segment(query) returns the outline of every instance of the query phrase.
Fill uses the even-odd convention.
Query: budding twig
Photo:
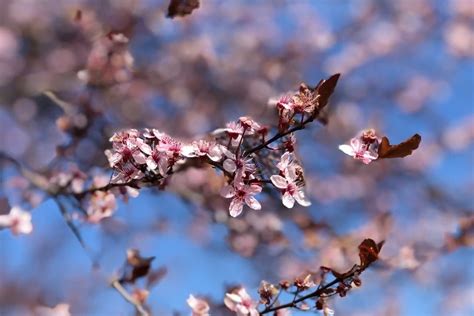
[[[299,303],[311,298],[319,297],[328,289],[338,283],[342,282],[351,278],[359,274],[365,270],[368,266],[355,265],[348,274],[344,274],[343,277],[338,277],[329,283],[319,288],[313,292],[299,298],[295,299],[288,303],[272,307],[273,306],[269,306],[259,313],[259,315],[262,315],[282,309],[289,308],[294,308]],[[294,297],[296,298],[296,293]]]

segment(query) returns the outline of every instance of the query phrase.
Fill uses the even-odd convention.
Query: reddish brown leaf
[[[378,259],[378,255],[384,243],[384,241],[377,243],[375,243],[375,241],[371,239],[366,239],[358,246],[359,250],[360,264],[361,266],[366,267],[377,260]]]
[[[160,282],[164,277],[167,273],[167,271],[166,267],[161,267],[157,269],[152,271],[148,274],[147,283],[147,288],[150,288]]]
[[[316,90],[319,95],[318,103],[319,105],[319,109],[320,109],[324,108],[327,104],[330,97],[333,93],[337,84],[340,74],[335,74],[325,80],[320,81],[320,83],[316,86]]]
[[[379,159],[388,158],[402,158],[412,154],[413,151],[418,148],[421,141],[421,136],[418,134],[416,134],[411,137],[405,141],[397,145],[391,145],[387,137],[383,137],[380,145],[378,151]]]
[[[197,9],[200,5],[200,1],[198,0],[171,0],[168,9],[167,17],[172,18],[176,16],[185,16],[191,14],[193,10]]]

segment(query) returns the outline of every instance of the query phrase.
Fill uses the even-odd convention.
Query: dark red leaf
[[[377,243],[374,240],[370,239],[365,239],[359,246],[360,265],[364,267],[367,267],[378,259],[378,255],[384,243],[384,241]]]
[[[147,288],[150,288],[160,282],[164,277],[167,273],[167,271],[166,267],[161,267],[157,269],[152,271],[148,274],[147,283]]]
[[[200,1],[198,0],[171,0],[168,9],[167,17],[172,18],[176,16],[185,16],[191,14],[193,10],[197,9],[200,5]]]
[[[421,136],[418,134],[416,134],[411,137],[405,141],[397,145],[391,145],[387,137],[383,137],[378,150],[379,159],[388,158],[402,158],[412,154],[413,151],[418,148],[421,141]]]
[[[121,283],[133,283],[139,278],[146,276],[149,272],[151,266],[151,262],[156,258],[154,257],[141,257],[139,251],[135,249],[128,249],[127,252],[127,260],[125,264],[123,274],[120,280]]]
[[[327,104],[330,97],[333,93],[337,84],[340,74],[335,74],[328,78],[328,79],[320,81],[320,83],[315,87],[316,91],[319,95],[318,104],[320,109],[324,108]]]

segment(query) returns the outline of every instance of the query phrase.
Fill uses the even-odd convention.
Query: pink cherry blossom
[[[197,140],[199,141],[194,141],[190,144],[184,145],[182,151],[184,156],[189,158],[206,156],[213,161],[218,161],[222,159],[222,154],[221,145],[219,145],[215,142],[212,142],[204,140]]]
[[[146,164],[149,170],[153,171],[157,169],[159,173],[163,176],[165,176],[167,172],[169,165],[168,160],[168,156],[165,152],[161,151],[159,151],[157,146],[154,147],[150,155],[146,158]]]
[[[150,155],[152,151],[151,147],[145,143],[143,139],[139,138],[136,130],[129,130],[127,134],[127,131],[114,134],[111,138],[113,149],[112,151],[106,151],[110,166],[113,167],[120,163],[132,161],[140,165],[146,163],[146,155]]]
[[[229,208],[230,215],[233,217],[236,217],[242,212],[244,204],[251,208],[255,210],[261,210],[261,205],[258,200],[253,196],[261,192],[262,188],[260,185],[253,184],[251,185],[247,185],[239,181],[234,181],[234,184],[224,186],[221,190],[221,196],[228,198],[232,198]]]
[[[126,164],[116,166],[116,170],[118,171],[112,178],[111,182],[116,183],[122,183],[127,182],[131,180],[135,180],[140,179],[143,177],[143,172],[135,167],[133,164],[129,163],[124,163]]]
[[[372,161],[377,159],[378,155],[373,149],[369,148],[369,144],[365,144],[358,138],[352,138],[349,145],[345,144],[338,146],[341,151],[357,160],[361,160],[364,164],[368,164]]]
[[[289,95],[283,95],[278,101],[276,105],[280,109],[289,110],[287,111],[293,112],[294,110],[294,103],[292,97]]]
[[[154,129],[144,129],[143,136],[144,138],[149,139],[156,139],[161,140],[166,134],[159,131],[160,130]]]
[[[113,193],[101,191],[96,191],[91,195],[87,211],[88,216],[87,220],[92,223],[96,223],[100,222],[103,218],[111,217],[115,211],[117,207],[116,199]]]
[[[191,294],[187,300],[188,305],[191,307],[192,311],[192,316],[210,316],[209,312],[210,308],[208,304],[205,300],[199,299],[195,297]]]
[[[124,143],[127,139],[131,138],[135,138],[139,137],[139,131],[135,129],[129,129],[127,130],[120,131],[118,132],[113,134],[109,141],[115,143]]]
[[[79,170],[77,166],[73,165],[68,171],[58,173],[53,175],[50,180],[50,183],[58,186],[63,188],[68,187],[70,188],[72,192],[77,193],[81,192],[84,188],[85,182],[87,179],[87,175]]]
[[[277,168],[282,172],[283,172],[293,163],[294,159],[293,154],[289,153],[290,152],[285,152],[281,157],[281,159],[279,163],[277,164]]]
[[[294,207],[295,200],[302,206],[306,207],[311,205],[310,201],[306,197],[305,193],[302,186],[297,183],[298,176],[296,170],[296,166],[290,166],[285,169],[284,177],[280,175],[272,175],[270,178],[274,186],[282,190],[282,202],[285,207],[290,208]]]
[[[4,215],[0,215],[0,228],[10,228],[13,234],[17,235],[22,234],[29,234],[32,232],[33,228],[31,221],[31,214],[25,211],[19,207],[12,207],[9,214]]]
[[[243,134],[244,130],[244,128],[241,124],[234,122],[230,122],[226,124],[226,128],[225,130],[232,139],[236,139]]]
[[[231,122],[227,123],[225,128],[216,129],[212,134],[215,135],[220,134],[225,132],[230,137],[231,141],[231,145],[234,147],[239,145],[240,141],[245,129],[244,129],[243,125],[239,122]]]
[[[224,298],[224,302],[227,308],[228,308],[232,311],[236,312],[236,316],[244,316],[248,315],[253,316],[258,316],[259,314],[257,307],[258,303],[252,300],[252,299],[244,288],[241,288],[231,293],[226,293],[226,297]]]
[[[223,163],[223,167],[228,173],[240,172],[244,175],[247,173],[253,174],[256,170],[256,166],[253,162],[252,158],[245,159],[241,157],[236,157],[236,155],[224,147],[222,147],[222,151],[227,158]]]
[[[168,157],[173,159],[176,160],[180,158],[183,154],[182,152],[183,146],[183,144],[179,141],[171,137],[172,136],[164,135],[166,136],[162,136],[157,147],[156,147],[158,151],[166,153]]]
[[[246,135],[251,135],[258,131],[262,128],[262,126],[251,118],[246,116],[242,117],[240,117],[239,120],[240,123],[245,130],[246,131]]]

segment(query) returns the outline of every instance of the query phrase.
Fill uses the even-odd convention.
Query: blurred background
[[[104,153],[110,136],[119,129],[152,127],[184,139],[197,138],[245,114],[270,125],[277,117],[267,101],[297,88],[302,81],[312,85],[332,74],[342,74],[327,110],[328,125],[315,124],[297,135],[299,156],[305,169],[311,208],[284,209],[278,197],[262,197],[263,211],[246,210],[240,218],[230,219],[227,214],[227,202],[217,195],[221,183],[212,170],[190,169],[174,177],[166,191],[142,189],[139,197],[121,202],[114,216],[97,224],[80,223],[79,229],[90,252],[85,252],[69,229],[54,202],[29,184],[12,164],[1,160],[1,197],[32,211],[34,230],[30,235],[14,236],[7,230],[0,231],[0,315],[34,315],[36,307],[68,303],[72,315],[134,315],[133,307],[107,284],[123,265],[127,248],[138,248],[144,256],[156,256],[153,267],[166,267],[168,273],[150,291],[147,303],[154,315],[190,314],[185,300],[192,293],[221,305],[227,287],[242,284],[256,300],[259,281],[277,282],[326,265],[342,271],[358,262],[357,246],[363,239],[386,240],[379,263],[362,275],[362,287],[328,303],[340,315],[473,315],[474,311],[474,197],[473,143],[474,139],[474,2],[470,0],[408,0],[232,1],[202,0],[201,6],[186,17],[166,18],[168,1],[148,0],[81,1],[77,0],[2,0],[0,16],[0,150],[29,168],[48,177],[77,168],[89,175],[110,173]],[[410,157],[364,165],[341,153],[336,147],[369,126],[397,143],[418,132],[423,138],[420,148]],[[112,45],[108,38],[109,33],[123,33],[130,41]],[[52,91],[63,103],[52,100],[47,91]],[[225,313],[216,306],[211,316]]]

